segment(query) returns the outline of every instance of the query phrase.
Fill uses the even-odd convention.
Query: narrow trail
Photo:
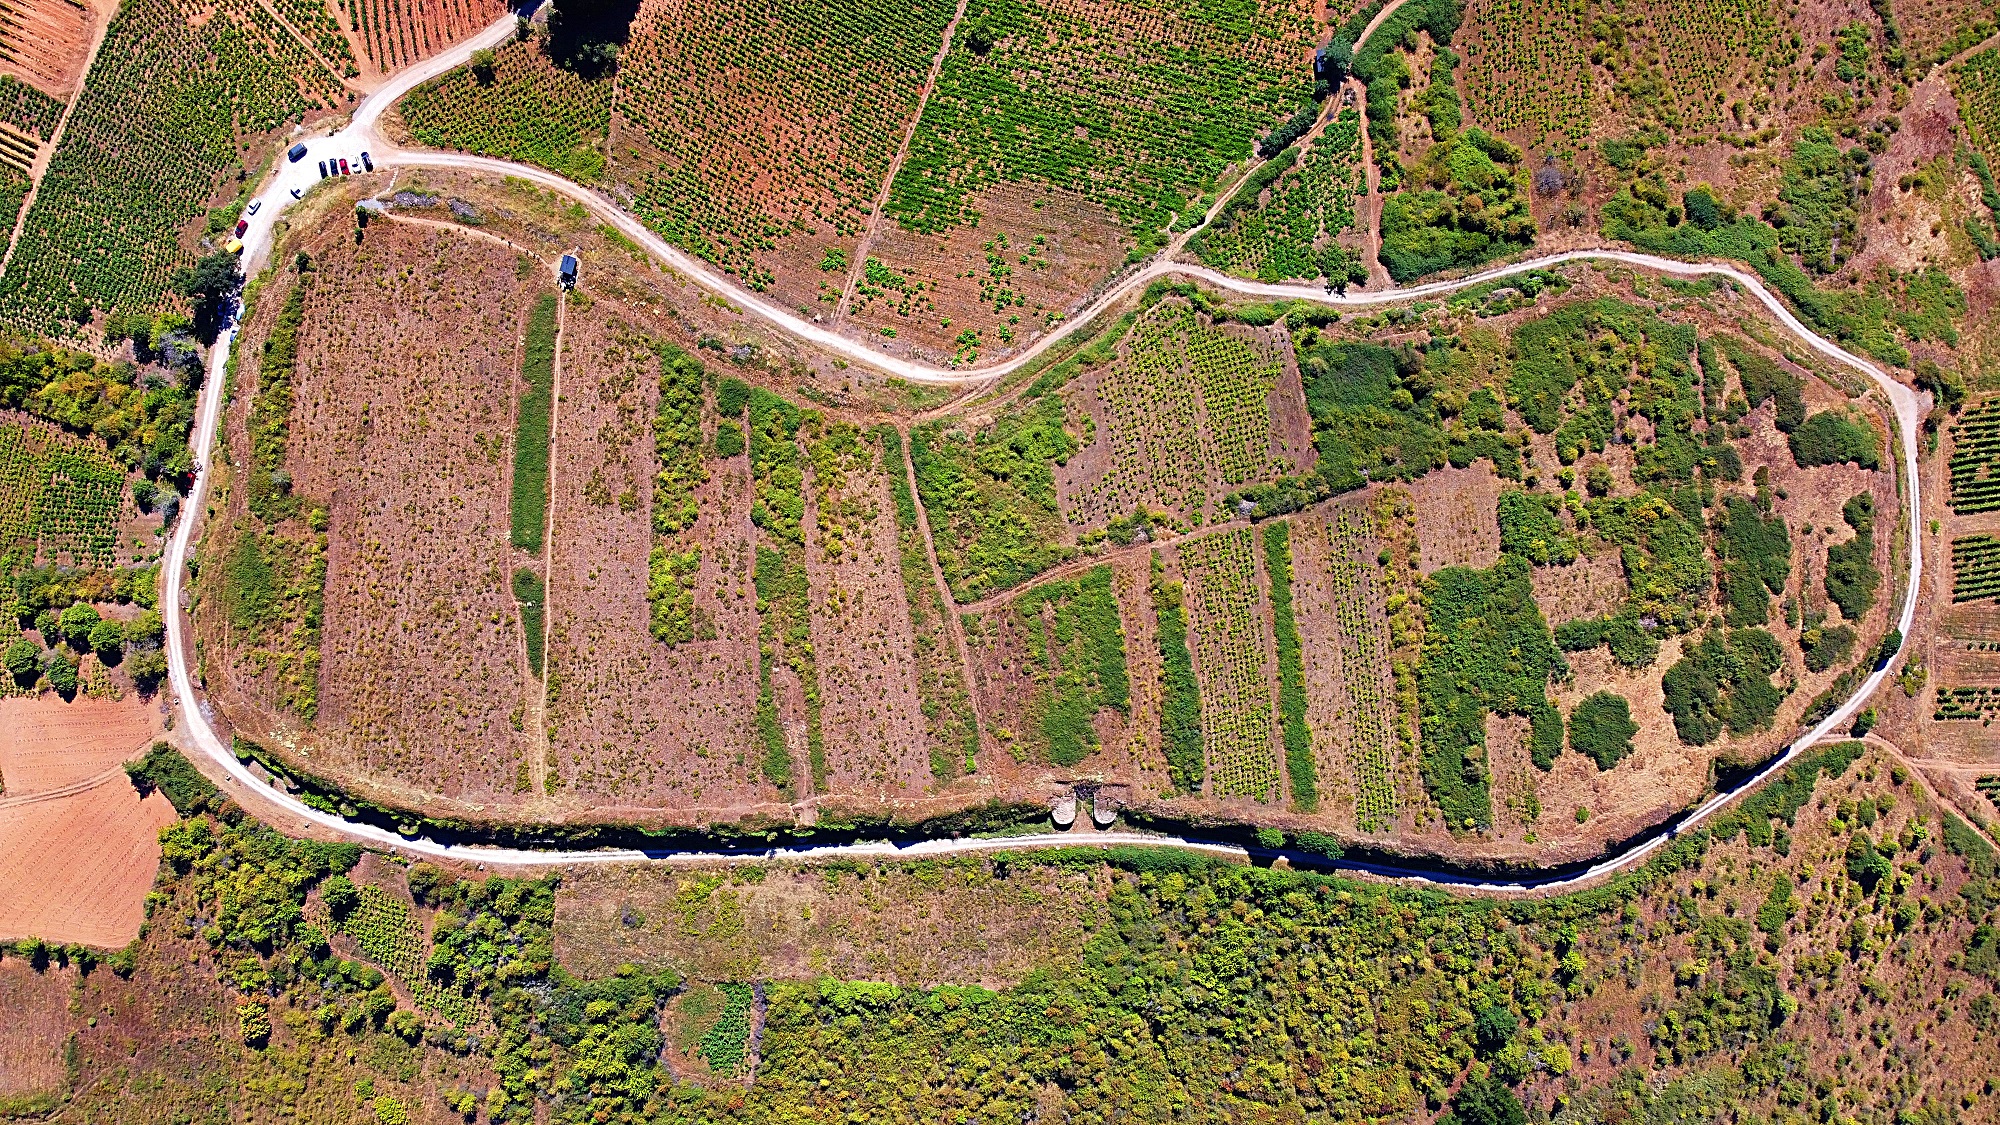
[[[1588,866],[1506,878],[1465,875],[1438,863],[1341,861],[1340,868],[1391,879],[1487,894],[1556,891],[1577,887],[1638,864],[1683,832],[1695,828],[1823,741],[1839,736],[1907,650],[1923,575],[1918,428],[1929,403],[1884,370],[1812,331],[1751,273],[1727,262],[1686,262],[1618,249],[1581,249],[1534,257],[1456,278],[1360,294],[1331,295],[1316,285],[1259,283],[1164,259],[1127,274],[1051,335],[1007,360],[972,372],[944,369],[877,353],[745,291],[661,239],[605,197],[540,169],[482,157],[387,148],[377,128],[384,109],[415,85],[465,62],[473,50],[502,41],[513,29],[513,15],[457,46],[392,78],[360,105],[349,127],[313,143],[321,152],[378,149],[378,164],[492,173],[525,180],[573,199],[662,261],[780,331],[912,382],[978,386],[1001,379],[1087,327],[1127,294],[1159,277],[1182,276],[1240,296],[1301,300],[1341,308],[1367,307],[1444,295],[1483,283],[1573,262],[1611,262],[1681,278],[1720,277],[1754,300],[1784,329],[1813,351],[1872,380],[1896,412],[1905,491],[1908,555],[1898,628],[1905,641],[1843,704],[1752,775],[1691,811],[1622,845],[1616,853]],[[398,834],[317,810],[264,785],[231,753],[205,715],[192,676],[187,565],[198,527],[208,515],[210,475],[201,459],[163,561],[170,684],[179,708],[184,744],[224,777],[225,792],[347,839],[411,855],[509,867],[638,862],[687,863],[780,859],[919,857],[1088,843],[1168,846],[1233,857],[1290,855],[1281,849],[1257,849],[1182,836],[1132,833],[1051,833],[996,839],[934,839],[904,844],[881,842],[771,848],[539,850],[452,844]],[[246,235],[245,264],[254,270],[269,252],[292,186],[308,189],[317,181],[310,164],[280,162],[262,197],[264,206]],[[211,351],[190,447],[207,452],[216,444],[227,367],[237,328],[232,324],[221,333]]]

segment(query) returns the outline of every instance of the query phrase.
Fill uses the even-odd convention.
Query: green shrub
[[[1880,469],[1881,438],[1869,421],[1844,410],[1828,410],[1811,415],[1788,438],[1794,461],[1803,468],[1852,462],[1865,469]]]
[[[1844,618],[1850,622],[1859,621],[1872,605],[1882,577],[1874,565],[1873,512],[1872,493],[1862,492],[1848,500],[1843,507],[1843,518],[1854,533],[1850,539],[1828,547],[1824,585],[1828,596],[1840,609]]]
[[[1095,566],[1075,580],[1049,583],[1026,590],[1013,604],[1016,620],[1027,645],[1031,670],[1038,685],[1025,710],[1032,725],[1032,744],[1052,765],[1074,766],[1096,748],[1097,739],[1093,723],[1099,709],[1129,710],[1129,687],[1124,640],[1110,566]]]
[[[1712,743],[1726,731],[1736,737],[1767,727],[1785,695],[1785,689],[1771,682],[1770,676],[1783,668],[1782,650],[1771,635],[1757,628],[1710,632],[1684,650],[1684,656],[1663,676],[1664,704],[1683,743],[1696,746]]]
[[[192,816],[212,806],[217,795],[217,789],[177,751],[166,742],[155,742],[139,760],[126,764],[125,770],[134,787],[143,796],[156,790],[162,793],[181,816]]]
[[[1640,728],[1632,720],[1626,698],[1608,691],[1600,691],[1578,703],[1569,716],[1569,745],[1572,750],[1593,760],[1601,771],[1609,770],[1633,751],[1632,738]]]
[[[1300,645],[1293,608],[1293,574],[1288,523],[1274,522],[1265,527],[1264,538],[1280,676],[1279,704],[1288,775],[1295,807],[1303,811],[1314,811],[1318,804],[1317,773],[1306,716],[1307,700]]]
[[[1782,517],[1764,518],[1750,499],[1733,495],[1725,499],[1722,512],[1717,519],[1717,555],[1719,580],[1726,608],[1726,623],[1733,627],[1761,625],[1768,621],[1770,597],[1784,592],[1791,570],[1791,543]]]
[[[543,671],[545,636],[545,584],[541,576],[533,570],[525,567],[516,570],[512,579],[512,593],[518,605],[529,668],[534,677],[541,678]]]
[[[1161,682],[1160,741],[1174,787],[1180,792],[1199,793],[1204,773],[1200,691],[1187,644],[1185,613],[1180,583],[1167,583],[1160,554],[1156,551],[1152,555],[1152,594],[1157,618],[1156,637],[1162,663]]]

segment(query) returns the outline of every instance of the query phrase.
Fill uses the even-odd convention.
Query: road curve
[[[1904,601],[1897,624],[1907,646],[1922,577],[1917,437],[1926,406],[1919,396],[1872,363],[1811,331],[1752,274],[1727,263],[1690,263],[1615,249],[1574,250],[1487,269],[1465,277],[1367,293],[1334,295],[1313,284],[1275,284],[1239,280],[1202,267],[1161,261],[1129,274],[1052,334],[1003,362],[971,372],[940,368],[881,353],[772,304],[668,244],[606,197],[541,169],[489,158],[394,148],[378,132],[382,112],[416,85],[466,62],[474,50],[503,43],[515,25],[511,15],[466,42],[397,75],[359,105],[349,126],[309,147],[338,156],[370,149],[387,165],[481,171],[520,178],[574,199],[667,264],[779,330],[900,378],[921,382],[966,384],[996,380],[1033,361],[1061,340],[1085,328],[1127,293],[1165,276],[1190,278],[1242,296],[1310,301],[1337,307],[1365,307],[1445,295],[1469,287],[1575,261],[1607,261],[1680,277],[1723,277],[1751,296],[1801,341],[1829,360],[1867,375],[1888,400],[1897,418],[1909,548]],[[309,807],[292,795],[265,785],[219,738],[192,684],[186,574],[193,533],[205,514],[210,476],[205,454],[215,445],[235,324],[223,330],[211,352],[191,447],[204,452],[164,558],[169,679],[178,707],[184,743],[226,771],[228,785],[248,787],[294,816],[360,843],[415,856],[511,867],[632,862],[686,863],[725,860],[916,857],[1067,845],[1150,844],[1244,858],[1254,849],[1181,836],[1129,833],[1041,834],[991,839],[939,839],[901,845],[885,842],[750,849],[643,851],[626,849],[540,850],[445,844],[426,838],[413,839]],[[1457,875],[1430,867],[1342,861],[1340,867],[1395,879],[1487,893],[1566,889],[1633,866],[1685,830],[1692,829],[1844,727],[1881,684],[1895,662],[1892,656],[1835,711],[1751,777],[1659,830],[1578,873],[1491,879]],[[269,254],[276,220],[290,202],[293,186],[303,193],[318,181],[311,154],[305,162],[280,161],[246,237],[245,259],[253,269]]]

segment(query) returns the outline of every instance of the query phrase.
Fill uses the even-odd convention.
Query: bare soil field
[[[704,980],[808,980],[826,977],[890,981],[910,988],[974,982],[993,988],[1013,983],[1037,966],[1074,957],[1106,914],[1099,877],[1030,867],[999,878],[978,861],[913,866],[875,866],[838,874],[807,868],[684,870],[614,868],[585,870],[566,877],[556,919],[556,956],[575,972],[601,976],[626,963],[673,967]]]
[[[1427,575],[1447,566],[1463,566],[1479,569],[1490,567],[1499,558],[1499,533],[1495,507],[1504,484],[1487,462],[1465,469],[1443,468],[1405,486],[1415,504],[1421,571]]]
[[[116,7],[100,12],[107,5],[86,5],[70,0],[15,0],[0,11],[0,74],[10,74],[60,100],[66,100],[79,84],[93,40]]]
[[[442,796],[474,806],[514,792],[532,742],[520,728],[530,686],[510,582],[515,560],[508,544],[508,476],[523,327],[532,294],[544,283],[534,262],[502,247],[454,232],[379,223],[359,245],[336,228],[316,243],[315,280],[304,307],[287,455],[296,495],[320,499],[328,509],[320,709],[311,728],[257,709],[270,690],[255,678],[255,665],[230,669],[225,711],[248,734],[300,758],[305,768],[351,777],[394,797]],[[240,406],[229,429],[234,449],[244,450]],[[283,297],[274,291],[259,310],[272,310]]]
[[[115,702],[81,697],[67,704],[51,692],[32,697],[0,698],[0,776],[7,797],[18,797],[66,787],[113,770],[142,754],[162,727],[158,708],[131,699]]]
[[[1066,192],[1031,185],[1001,184],[983,191],[971,204],[981,217],[976,224],[931,235],[910,232],[892,220],[882,219],[868,253],[910,287],[922,286],[921,297],[907,302],[908,292],[860,277],[843,325],[850,335],[882,341],[885,328],[895,332],[890,350],[936,363],[952,360],[990,362],[1011,355],[1053,329],[1088,299],[1121,265],[1129,240],[1117,218],[1099,205]]]
[[[1597,553],[1582,555],[1572,564],[1565,566],[1537,567],[1532,572],[1534,595],[1545,619],[1552,627],[1565,621],[1605,616],[1616,610],[1630,592],[1622,558],[1617,550],[1608,548]]]
[[[67,1036],[68,998],[78,976],[74,970],[52,967],[36,972],[24,958],[12,957],[0,962],[0,1011],[8,1015],[0,1024],[0,1106],[23,1104],[38,1095],[60,1094],[66,1078],[62,1047]]]
[[[75,793],[46,800],[12,793],[0,803],[0,940],[36,937],[59,943],[75,942],[108,949],[122,946],[137,934],[143,915],[143,902],[161,858],[157,832],[175,819],[171,805],[157,792],[142,800],[121,775]]]
[[[685,817],[776,798],[750,761],[757,690],[757,626],[748,457],[708,460],[708,480],[695,490],[699,515],[688,535],[703,548],[693,590],[696,617],[708,626],[693,639],[669,648],[649,635],[647,591],[655,469],[648,423],[657,408],[661,365],[647,340],[674,338],[645,308],[619,299],[571,300],[563,337],[562,394],[552,451],[552,513],[549,744],[556,797],[562,804],[620,808],[668,808]]]
[[[887,473],[904,471],[900,462],[885,466],[876,444],[862,437],[858,456],[807,445],[812,454],[807,510],[811,634],[818,665],[829,792],[854,803],[910,797],[923,793],[931,782],[930,757],[917,681],[910,610],[901,572],[897,529]]]

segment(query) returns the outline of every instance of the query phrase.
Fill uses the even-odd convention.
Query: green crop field
[[[2000,687],[1941,687],[1937,690],[1936,705],[1933,716],[1934,720],[1977,720],[1988,724],[1994,717],[2000,717]]]
[[[1965,410],[1951,428],[1950,481],[1950,503],[1955,514],[1968,515],[2000,509],[2000,400],[1991,400]]]
[[[1272,743],[1273,721],[1272,674],[1263,641],[1264,600],[1256,582],[1254,536],[1249,529],[1240,529],[1207,536],[1181,545],[1178,553],[1186,577],[1188,617],[1196,667],[1200,675],[1203,743],[1212,794],[1268,800],[1275,796],[1280,774]]]
[[[191,9],[167,0],[132,0],[114,18],[39,191],[0,288],[0,319],[41,332],[65,332],[90,310],[150,311],[159,304],[172,272],[195,258],[181,238],[227,177],[249,160],[242,139],[295,122],[308,111],[344,103],[345,96],[334,76],[252,0],[226,0],[198,25],[190,21]]]
[[[775,279],[765,254],[791,238],[826,240],[849,238],[862,230],[917,104],[918,91],[954,9],[944,0],[915,3],[874,0],[831,7],[788,0],[767,6],[731,0],[710,4],[659,3],[642,9],[629,49],[619,59],[616,137],[620,178],[632,186],[634,211],[666,238],[761,290]]]
[[[1372,609],[1373,586],[1380,581],[1374,559],[1365,553],[1373,538],[1374,525],[1364,510],[1341,506],[1327,524],[1332,563],[1327,576],[1339,629],[1339,645],[1344,687],[1353,709],[1338,716],[1336,737],[1351,774],[1356,825],[1363,831],[1380,831],[1392,826],[1398,811],[1393,765],[1396,742],[1397,707],[1387,678],[1389,637],[1385,620]]]
[[[1230,164],[1249,157],[1256,138],[1306,105],[1313,75],[1305,61],[1312,29],[1297,5],[1251,0],[1084,5],[1077,0],[971,0],[890,195],[888,213],[908,229],[935,234],[977,221],[979,192],[999,183],[1023,183],[1068,190],[1107,207],[1147,245]]]
[[[1556,136],[1573,143],[1589,137],[1592,121],[1592,73],[1589,59],[1588,8],[1581,0],[1482,0],[1468,9],[1465,27],[1454,40],[1466,63],[1463,84],[1470,112],[1481,125],[1497,131],[1523,130],[1531,147]]]
[[[1952,545],[1953,603],[1994,597],[2000,594],[2000,539],[1989,535],[1975,535],[1954,539]]]
[[[415,142],[428,147],[454,149],[534,164],[581,182],[596,181],[606,168],[603,146],[609,126],[612,79],[587,80],[554,64],[536,42],[511,41],[497,50],[490,80],[481,77],[470,67],[457,69],[415,88],[397,106]]]
[[[46,141],[52,135],[64,108],[63,102],[10,75],[0,75],[0,120]]]

